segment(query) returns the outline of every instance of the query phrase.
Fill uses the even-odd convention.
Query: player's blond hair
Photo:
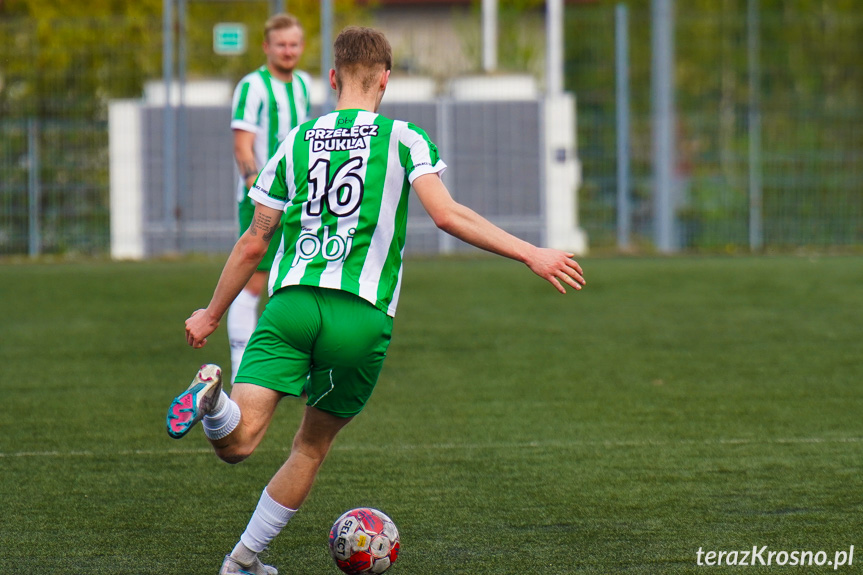
[[[298,27],[302,33],[303,29],[299,21],[295,16],[285,13],[281,13],[272,16],[266,21],[264,29],[264,37],[265,41],[268,41],[270,32],[275,30],[288,29],[294,27]]]
[[[337,86],[340,91],[345,73],[359,81],[364,92],[369,92],[381,72],[392,68],[392,49],[390,43],[380,31],[371,28],[355,26],[351,26],[342,30],[336,39],[334,45],[334,60]]]

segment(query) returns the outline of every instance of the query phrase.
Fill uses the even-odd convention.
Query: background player
[[[584,283],[581,268],[568,252],[537,247],[513,236],[453,200],[439,176],[446,166],[423,130],[406,122],[390,120],[376,113],[388,83],[392,62],[391,48],[383,34],[372,29],[348,27],[334,41],[335,70],[330,70],[330,82],[338,94],[336,111],[309,122],[292,131],[259,176],[250,195],[256,202],[253,224],[238,241],[228,259],[208,307],[194,312],[186,322],[187,343],[196,348],[204,346],[231,302],[252,275],[280,224],[284,226],[284,250],[277,255],[270,281],[271,296],[245,354],[230,398],[222,391],[218,366],[204,365],[188,388],[173,401],[167,416],[168,433],[179,439],[199,420],[218,457],[237,464],[256,450],[282,397],[308,394],[307,405],[288,459],[270,480],[244,533],[222,566],[221,574],[274,574],[277,570],[261,563],[257,555],[276,537],[307,497],[318,471],[339,431],[363,408],[372,393],[388,349],[401,283],[407,202],[411,184],[436,226],[473,245],[522,262],[564,294],[566,285],[580,290]]]
[[[237,187],[240,235],[248,229],[254,212],[254,204],[247,194],[260,170],[274,153],[289,131],[307,119],[310,108],[309,88],[311,79],[308,74],[296,69],[304,48],[304,33],[296,17],[286,14],[272,16],[265,24],[263,50],[266,57],[266,64],[247,75],[236,86],[233,97],[231,128],[233,132],[235,159],[240,175]],[[232,382],[236,375],[244,350],[257,323],[259,298],[281,238],[280,232],[273,240],[269,251],[252,277],[233,303],[228,314],[227,329],[231,350]]]

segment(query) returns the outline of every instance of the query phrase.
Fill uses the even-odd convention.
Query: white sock
[[[239,406],[222,390],[216,407],[211,414],[205,415],[202,422],[205,434],[209,439],[216,440],[224,438],[236,429],[240,422],[241,412]]]
[[[243,566],[251,566],[257,556],[256,552],[252,551],[245,546],[240,540],[230,554],[231,557]]]
[[[240,542],[234,550],[240,555],[244,555],[245,551],[250,551],[256,554],[264,550],[269,544],[281,531],[297,511],[283,506],[271,498],[265,488],[256,509],[244,532],[241,537]],[[232,557],[242,563],[244,558],[236,556],[232,553]],[[253,557],[249,563],[255,559]]]
[[[231,383],[235,381],[238,369],[245,349],[258,321],[258,307],[259,297],[244,289],[239,294],[231,305],[227,315],[227,333],[230,345],[231,355],[232,376]]]

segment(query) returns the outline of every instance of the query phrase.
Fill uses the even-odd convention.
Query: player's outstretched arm
[[[253,221],[249,228],[237,241],[225,265],[211,300],[207,308],[195,311],[185,322],[186,340],[191,347],[200,348],[206,344],[208,336],[216,330],[223,315],[254,273],[267,251],[270,241],[280,224],[282,212],[257,203]]]
[[[234,141],[234,153],[236,164],[245,184],[246,189],[251,189],[258,174],[258,166],[256,165],[254,153],[254,143],[256,136],[255,132],[250,132],[238,129],[233,129]]]
[[[537,275],[550,283],[561,293],[566,293],[565,284],[579,291],[585,284],[582,268],[573,258],[573,254],[559,250],[537,247],[508,233],[490,222],[469,208],[455,201],[437,174],[425,174],[413,181],[413,186],[420,200],[438,228],[476,247],[522,262]]]

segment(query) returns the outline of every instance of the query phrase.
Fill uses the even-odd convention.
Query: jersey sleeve
[[[311,85],[311,76],[306,72],[297,70],[295,73],[300,79],[302,83],[302,89],[305,101],[304,112],[305,112],[304,117],[299,119],[298,123],[304,122],[309,116],[311,109],[311,97],[309,89]]]
[[[274,209],[283,210],[295,194],[295,185],[293,181],[293,162],[291,150],[298,130],[294,128],[288,135],[261,171],[248,195],[253,201]]]
[[[233,95],[231,128],[256,133],[260,130],[261,116],[263,101],[247,75],[236,87]]]
[[[432,173],[443,174],[447,166],[440,158],[437,147],[430,139],[424,130],[408,122],[401,140],[404,152],[403,163],[408,181],[412,184],[415,179],[422,175]]]

